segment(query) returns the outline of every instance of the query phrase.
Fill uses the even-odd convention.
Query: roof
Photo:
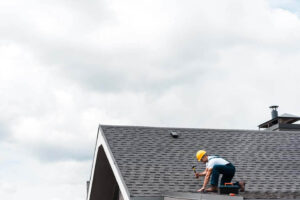
[[[300,117],[292,114],[286,113],[283,114],[279,116],[281,117],[294,118],[299,118],[300,120]]]
[[[100,129],[105,138],[124,181],[127,187],[131,197],[146,197],[161,196],[162,193],[169,192],[184,192],[195,193],[201,186],[203,182],[203,178],[196,179],[192,170],[193,165],[197,165],[197,171],[201,171],[205,168],[203,164],[196,161],[195,154],[199,149],[204,149],[211,155],[220,155],[233,163],[236,167],[236,174],[233,180],[244,180],[247,182],[246,187],[247,192],[242,195],[247,198],[282,198],[289,199],[300,198],[300,175],[299,171],[300,161],[300,132],[296,131],[282,131],[278,132],[266,131],[240,130],[205,129],[146,127],[101,125]],[[174,131],[180,134],[178,138],[172,138],[169,131]]]
[[[278,123],[278,120],[281,120],[281,123],[291,124],[299,120],[300,120],[300,117],[292,114],[285,113],[275,118],[269,120],[257,126],[260,128],[267,128],[273,125]]]
[[[164,200],[202,200],[200,199],[209,200],[242,200],[244,199],[240,196],[236,196],[222,195],[215,194],[197,193],[179,193],[174,192],[170,193],[165,193],[163,194],[164,198]]]

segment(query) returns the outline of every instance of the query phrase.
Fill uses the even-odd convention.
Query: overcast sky
[[[87,192],[85,182],[89,179],[98,124],[163,126],[207,128],[244,129],[257,129],[257,125],[270,118],[269,105],[280,104],[279,114],[288,113],[300,115],[299,101],[300,97],[300,2],[295,0],[231,0],[213,1],[191,0],[185,1],[169,0],[32,0],[0,0],[0,198],[7,200],[27,199],[34,200],[83,200]]]

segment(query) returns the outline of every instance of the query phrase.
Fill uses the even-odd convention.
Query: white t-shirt
[[[225,165],[229,163],[229,162],[224,159],[220,157],[212,156],[208,156],[208,162],[206,164],[206,168],[210,169],[211,168],[212,168],[216,165]]]

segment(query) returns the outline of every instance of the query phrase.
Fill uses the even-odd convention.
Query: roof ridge
[[[143,128],[160,129],[177,129],[194,130],[201,130],[206,131],[204,130],[211,131],[219,131],[232,132],[232,131],[236,132],[238,131],[247,132],[251,131],[252,132],[260,132],[273,133],[276,131],[266,130],[262,130],[244,129],[224,129],[218,128],[220,129],[212,128],[196,128],[180,127],[176,127],[158,126],[154,126],[136,125],[121,125],[103,124],[99,124],[99,126],[104,127],[117,127],[122,128],[120,127],[129,128]],[[281,133],[284,132],[300,132],[300,131],[280,131]]]

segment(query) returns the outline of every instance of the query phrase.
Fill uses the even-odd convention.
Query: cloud
[[[284,10],[288,10],[290,12],[297,14],[299,17],[300,15],[300,5],[299,1],[295,0],[272,0],[267,2],[269,3],[271,7],[276,8],[282,9]]]
[[[139,0],[119,1],[40,1],[32,0],[24,2],[17,0],[0,2],[0,136],[0,152],[1,171],[0,194],[8,199],[18,199],[26,197],[33,199],[68,199],[85,198],[85,182],[89,176],[98,124],[117,124],[212,128],[256,129],[258,124],[270,118],[268,106],[272,104],[280,104],[279,112],[286,112],[299,115],[298,96],[299,87],[300,23],[298,12],[299,7],[296,1],[190,1],[186,2],[172,1],[143,1]]]
[[[9,130],[6,129],[8,129],[5,123],[4,123],[0,121],[0,139],[2,140],[7,137],[9,136]]]
[[[203,74],[214,71],[220,58],[219,49],[231,48],[237,45],[243,46],[254,45],[259,49],[274,49],[281,52],[297,50],[300,41],[298,33],[300,29],[299,18],[294,14],[282,9],[269,9],[267,2],[252,2],[242,1],[238,3],[218,2],[218,7],[214,1],[210,2],[192,1],[190,3],[161,1],[154,4],[146,1],[132,1],[124,3],[116,1],[108,2],[96,2],[92,4],[59,2],[45,6],[35,2],[31,3],[36,5],[31,9],[31,15],[23,20],[18,19],[12,27],[18,31],[9,31],[6,37],[11,38],[11,32],[23,32],[21,43],[30,48],[43,64],[58,67],[69,78],[78,81],[89,89],[106,92],[135,91],[164,92],[170,88],[182,84],[191,84]],[[24,28],[20,30],[22,22]],[[26,27],[35,27],[27,30]],[[37,20],[34,16],[40,16]],[[54,9],[57,14],[53,13]]]
[[[17,156],[19,163],[12,165],[8,169],[7,164],[2,166],[0,174],[2,178],[0,182],[0,193],[2,198],[7,199],[16,199],[25,198],[38,199],[42,197],[46,199],[81,199],[85,198],[86,192],[86,184],[87,177],[85,174],[90,171],[90,162],[84,162],[66,161],[51,163],[40,163],[29,157],[24,157],[25,155],[21,153],[20,157]]]

